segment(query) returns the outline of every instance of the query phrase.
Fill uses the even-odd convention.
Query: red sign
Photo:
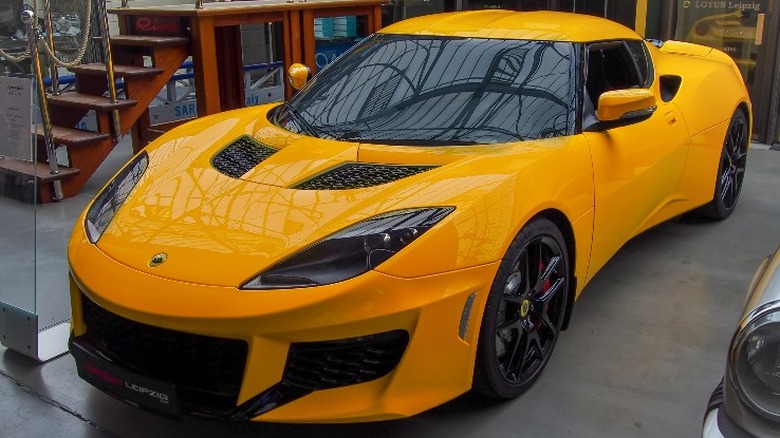
[[[184,36],[184,33],[181,18],[177,17],[143,16],[139,16],[133,18],[132,33],[137,35],[152,36]]]

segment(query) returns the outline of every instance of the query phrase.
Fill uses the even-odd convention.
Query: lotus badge
[[[167,254],[165,253],[160,253],[156,254],[151,258],[149,262],[149,266],[154,268],[164,263],[167,259]]]

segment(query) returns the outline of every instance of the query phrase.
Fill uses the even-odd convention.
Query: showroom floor
[[[697,437],[708,398],[721,377],[729,339],[739,316],[746,288],[761,260],[780,243],[780,153],[756,144],[749,154],[747,175],[738,210],[727,221],[701,224],[678,219],[654,228],[630,242],[594,279],[577,302],[570,329],[562,335],[550,365],[535,386],[518,399],[501,403],[491,402],[467,395],[413,418],[381,423],[349,425],[291,425],[222,423],[191,418],[173,420],[143,412],[112,399],[79,379],[69,354],[42,364],[0,346],[0,437],[222,437],[295,437],[299,436],[386,437]],[[128,145],[121,145],[84,193],[73,199],[41,207],[34,222],[38,232],[37,259],[38,274],[25,281],[30,261],[18,255],[27,251],[28,239],[0,234],[0,299],[27,302],[33,298],[19,295],[13,281],[37,282],[37,305],[45,324],[68,318],[65,255],[67,236],[77,215],[101,184],[130,154]],[[0,229],[29,226],[29,213],[19,202],[0,198]]]

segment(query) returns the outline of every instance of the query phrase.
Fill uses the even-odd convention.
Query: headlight
[[[776,302],[759,310],[736,336],[731,349],[731,377],[737,392],[747,405],[760,414],[776,420],[780,418],[780,303]]]
[[[241,289],[269,289],[305,287],[330,284],[351,278],[375,268],[419,237],[455,209],[451,207],[405,210],[384,214],[367,219],[334,234],[320,241],[270,268],[242,285]]]
[[[86,214],[85,227],[89,239],[93,244],[98,241],[111,222],[114,216],[144,173],[148,165],[148,154],[144,151],[134,157],[114,178],[95,199]]]

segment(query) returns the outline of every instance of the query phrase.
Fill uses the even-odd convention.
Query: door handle
[[[757,21],[755,31],[755,45],[761,45],[763,41],[763,33],[765,22],[765,13],[761,13],[757,15]]]
[[[675,124],[677,120],[675,114],[672,112],[668,112],[664,114],[664,116],[666,120],[670,125],[674,125]]]

